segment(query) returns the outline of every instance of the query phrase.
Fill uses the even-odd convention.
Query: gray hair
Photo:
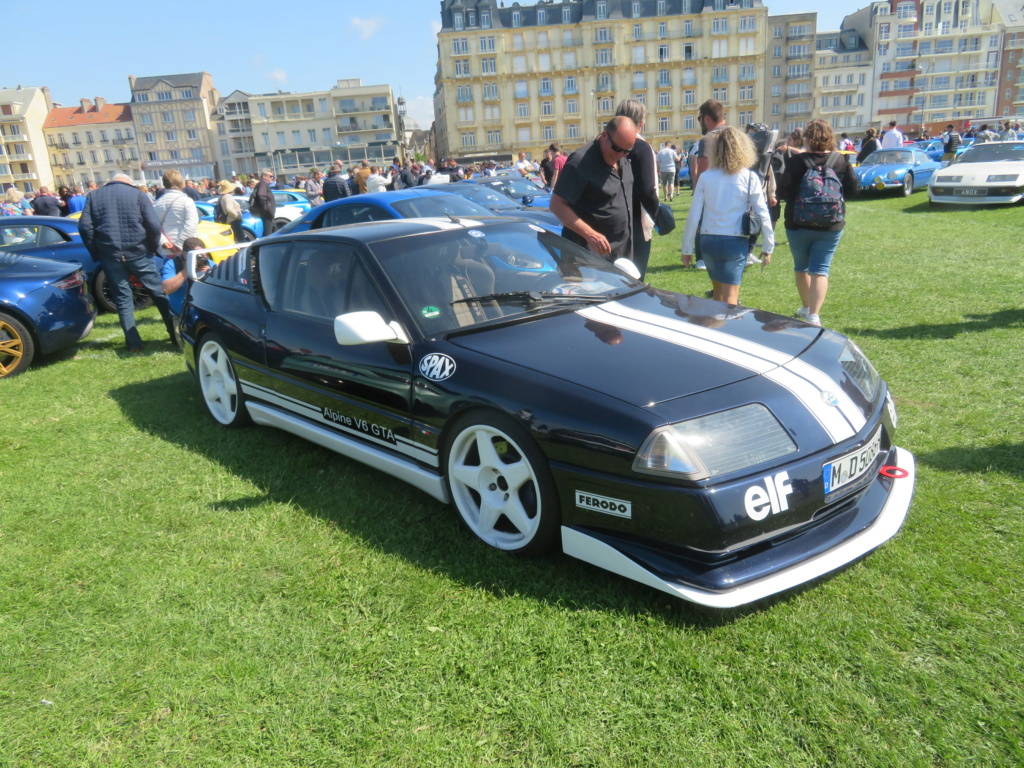
[[[112,181],[124,181],[134,185],[135,183],[131,177],[128,174],[121,172],[114,174]]]
[[[633,98],[622,101],[616,109],[616,115],[629,117],[638,128],[645,122],[647,111],[646,107],[643,102]]]

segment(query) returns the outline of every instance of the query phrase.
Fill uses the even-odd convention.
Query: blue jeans
[[[749,250],[748,236],[736,236],[701,234],[699,238],[704,261],[711,280],[724,285],[740,285]]]
[[[788,244],[794,259],[794,271],[828,277],[832,258],[841,238],[844,230],[834,231],[827,231],[804,229],[794,229],[786,228]]]
[[[170,338],[175,341],[173,317],[169,302],[162,290],[162,282],[152,256],[142,256],[123,261],[106,258],[100,259],[107,281],[110,286],[128,349],[136,349],[142,347],[143,343],[136,326],[133,295],[129,277],[134,275],[152,298],[163,319]]]

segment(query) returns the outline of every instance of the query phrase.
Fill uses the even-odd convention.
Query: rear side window
[[[319,226],[324,228],[349,224],[374,221],[389,220],[395,218],[391,213],[375,205],[364,203],[339,205],[331,208],[324,213]]]
[[[16,226],[11,225],[0,227],[0,248],[7,251],[19,251],[37,247],[64,244],[67,240],[60,231],[46,225],[26,225]]]

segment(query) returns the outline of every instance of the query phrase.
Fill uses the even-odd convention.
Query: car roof
[[[65,217],[26,215],[16,215],[18,216],[4,217],[0,221],[6,225],[10,226],[34,224],[46,224],[74,232],[78,232],[78,224],[77,219],[69,219]]]
[[[304,239],[309,237],[353,240],[361,243],[368,244],[396,238],[459,229],[485,229],[497,225],[507,225],[514,220],[507,217],[490,216],[474,218],[465,218],[455,221],[444,218],[418,218],[396,219],[357,223],[333,227],[290,233],[260,241],[265,245],[292,239]]]

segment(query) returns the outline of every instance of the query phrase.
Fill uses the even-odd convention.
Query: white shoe
[[[807,318],[807,322],[816,327],[821,327],[821,323],[820,316],[816,314],[809,314]]]
[[[796,316],[805,320],[809,317],[810,313],[808,307],[800,307],[795,313]]]
[[[705,264],[703,260],[702,259],[697,261],[695,266],[697,270],[705,270],[707,269]]]

